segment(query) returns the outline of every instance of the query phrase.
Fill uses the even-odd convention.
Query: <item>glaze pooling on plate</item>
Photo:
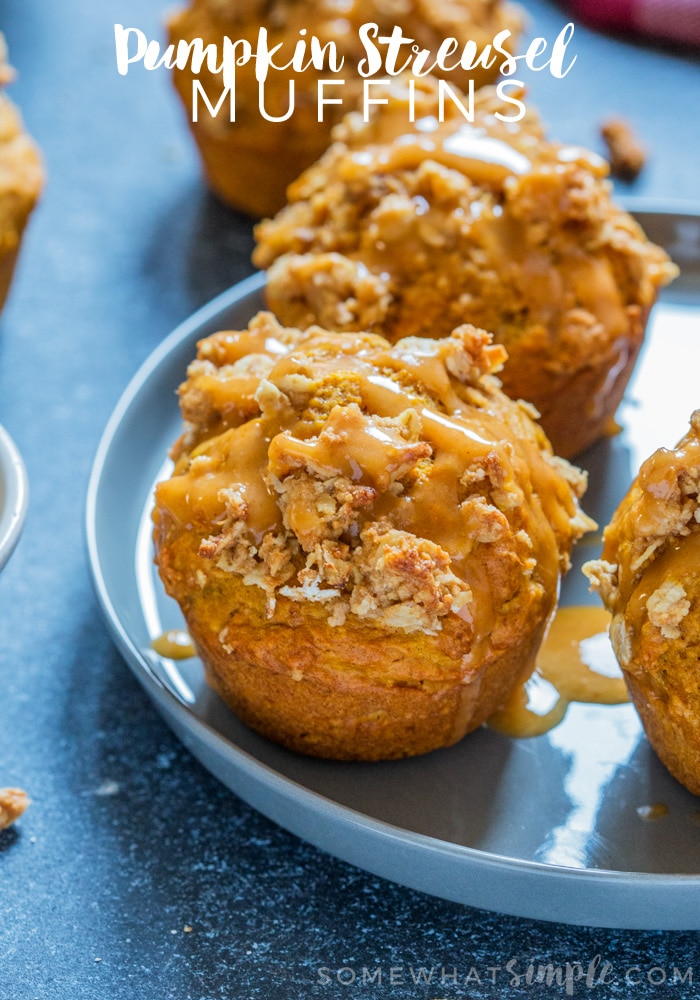
[[[114,639],[134,672],[175,732],[206,767],[246,801],[291,831],[343,859],[418,890],[467,904],[527,917],[622,928],[677,929],[700,928],[700,849],[696,816],[699,803],[669,776],[648,746],[631,705],[572,705],[563,723],[544,736],[515,741],[483,728],[452,748],[410,760],[377,764],[340,764],[301,757],[265,741],[240,724],[206,685],[198,659],[166,660],[152,651],[151,640],[167,629],[183,627],[178,607],[163,594],[152,564],[149,517],[153,484],[164,474],[164,458],[181,422],[174,393],[193,354],[196,340],[223,327],[242,326],[261,305],[261,278],[256,276],[212,302],[164,342],[132,381],[107,427],[94,466],[87,502],[87,538],[95,587]],[[642,459],[660,444],[680,435],[697,400],[692,365],[678,366],[674,359],[693,356],[700,313],[700,275],[692,261],[676,298],[671,288],[654,314],[641,364],[618,417],[624,431],[578,458],[591,475],[585,509],[602,524],[607,522]],[[579,544],[561,596],[565,605],[593,603],[579,566],[598,552],[595,540]],[[697,218],[647,214],[643,220],[652,239],[679,232],[679,223]],[[653,823],[642,818],[645,807],[661,802],[669,811]],[[659,392],[671,384],[674,390],[656,404]]]

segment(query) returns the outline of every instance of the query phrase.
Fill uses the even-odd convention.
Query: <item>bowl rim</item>
[[[29,495],[26,469],[18,448],[4,427],[0,424],[0,570],[4,567],[18,542],[26,517]]]

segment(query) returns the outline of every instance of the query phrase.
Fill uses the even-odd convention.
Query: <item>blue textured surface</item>
[[[166,333],[195,308],[250,272],[251,224],[205,194],[180,111],[164,73],[116,75],[112,35],[115,20],[156,37],[166,5],[159,0],[3,0],[0,16],[20,78],[11,91],[45,154],[50,184],[28,232],[12,296],[0,321],[0,417],[25,457],[31,484],[31,506],[24,535],[0,582],[0,784],[27,788],[34,803],[15,828],[0,834],[0,999],[90,1000],[341,997],[434,998],[567,996],[567,984],[528,982],[527,967],[603,961],[612,963],[604,984],[572,979],[570,995],[605,997],[700,996],[700,954],[698,934],[617,932],[539,924],[466,909],[382,882],[311,848],[252,811],[205,772],[166,729],[108,639],[92,594],[84,557],[82,514],[87,475],[101,431],[128,378]],[[595,145],[597,122],[613,111],[634,120],[653,154],[645,174],[624,194],[698,202],[700,74],[696,60],[576,31],[579,65],[563,83],[534,79],[530,90],[557,136]],[[552,36],[566,17],[557,6],[531,2],[536,32]],[[432,966],[432,983],[412,981]]]

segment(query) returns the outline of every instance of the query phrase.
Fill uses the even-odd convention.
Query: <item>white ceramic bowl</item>
[[[28,485],[26,471],[21,457],[14,443],[2,426],[0,426],[0,571],[4,566],[18,541],[25,519],[28,502]]]

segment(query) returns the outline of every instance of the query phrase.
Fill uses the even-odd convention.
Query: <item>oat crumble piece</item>
[[[629,122],[617,118],[606,121],[601,127],[601,136],[607,147],[612,175],[628,182],[634,181],[638,176],[644,167],[647,159],[647,154]]]
[[[18,788],[9,787],[0,789],[0,830],[7,829],[23,814],[30,802],[30,800],[25,791]]]
[[[688,613],[691,606],[684,587],[681,583],[671,580],[666,580],[655,592],[651,594],[646,603],[649,620],[661,633],[666,638],[675,639],[680,638],[681,634],[680,624]]]

